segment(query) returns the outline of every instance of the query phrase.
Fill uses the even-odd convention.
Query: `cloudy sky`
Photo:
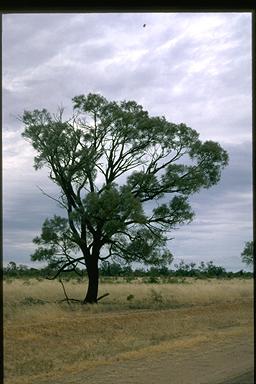
[[[12,260],[20,264],[31,264],[29,255],[33,252],[32,238],[39,234],[43,220],[55,213],[61,214],[55,203],[40,192],[39,187],[52,194],[57,191],[48,178],[46,170],[35,171],[33,167],[34,153],[30,145],[21,138],[22,126],[17,117],[27,110],[46,108],[53,113],[61,105],[65,107],[66,116],[72,111],[71,99],[77,95],[97,92],[112,100],[135,100],[153,115],[163,115],[170,121],[176,123],[182,122],[198,131],[202,140],[216,140],[228,151],[230,158],[229,166],[223,171],[222,178],[218,185],[194,195],[190,201],[196,215],[193,223],[182,227],[172,234],[176,238],[168,244],[178,263],[182,258],[186,262],[213,261],[229,270],[246,269],[240,256],[245,241],[252,240],[252,152],[251,37],[251,13],[81,13],[77,14],[11,14],[3,16],[3,144],[4,265]]]

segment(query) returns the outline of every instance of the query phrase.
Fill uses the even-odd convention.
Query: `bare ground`
[[[223,330],[215,334],[215,338],[212,340],[207,339],[205,335],[192,337],[188,337],[174,341],[170,344],[159,346],[150,350],[139,353],[135,356],[123,355],[119,361],[113,361],[103,365],[75,374],[61,378],[61,380],[54,380],[55,384],[160,384],[253,384],[253,339],[252,332],[245,332],[241,328],[233,329],[226,330],[226,339],[224,336]],[[49,380],[40,382],[40,384],[52,383]]]

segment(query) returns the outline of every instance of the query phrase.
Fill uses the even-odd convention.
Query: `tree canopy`
[[[34,159],[34,168],[38,169],[44,166],[48,167],[50,179],[60,187],[59,203],[67,212],[66,218],[55,217],[44,222],[41,235],[33,241],[39,246],[32,258],[36,260],[47,260],[59,265],[62,270],[70,267],[74,268],[79,263],[85,264],[88,272],[90,286],[90,270],[95,276],[98,261],[113,256],[128,262],[139,261],[148,265],[164,265],[172,260],[172,254],[166,246],[169,233],[182,224],[189,223],[194,215],[188,201],[189,196],[203,188],[208,188],[220,181],[221,171],[228,163],[228,154],[217,142],[209,141],[202,142],[197,132],[184,124],[175,124],[167,121],[165,117],[151,117],[143,108],[134,101],[109,101],[101,95],[91,93],[86,96],[82,95],[73,98],[74,114],[70,120],[63,120],[63,109],[56,115],[52,115],[45,109],[24,112],[22,119],[25,127],[23,135],[33,146],[37,153]]]
[[[241,254],[242,258],[242,261],[249,266],[252,265],[253,265],[254,261],[253,252],[254,248],[254,244],[253,241],[249,241],[245,242],[244,248]]]

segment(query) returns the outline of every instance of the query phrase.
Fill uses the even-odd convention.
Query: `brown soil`
[[[72,376],[64,377],[59,381],[54,380],[54,384],[168,384],[253,384],[253,339],[252,334],[245,335],[237,330],[237,332],[228,330],[226,339],[223,338],[223,330],[220,334],[216,334],[215,340],[205,340],[205,336],[200,336],[174,341],[173,346],[163,347],[164,351],[158,348],[150,353],[135,357],[123,356],[122,360],[96,367]]]

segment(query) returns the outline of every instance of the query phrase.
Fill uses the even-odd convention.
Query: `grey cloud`
[[[3,44],[9,46],[8,52],[4,52],[3,58],[7,65],[13,65],[15,60],[15,68],[18,70],[26,69],[29,67],[34,67],[43,62],[65,49],[70,45],[92,39],[102,38],[102,27],[97,24],[97,15],[85,15],[83,20],[79,21],[78,15],[66,14],[26,14],[22,15],[4,15],[3,24],[8,30],[8,34],[3,33]],[[16,62],[17,55],[20,61]]]
[[[4,203],[3,217],[4,253],[4,261],[18,260],[21,263],[29,260],[29,255],[35,248],[31,240],[40,233],[42,224],[47,217],[52,217],[55,213],[65,218],[66,212],[59,208],[58,204],[42,194],[36,186],[37,184],[44,189],[44,191],[55,197],[58,197],[58,190],[47,180],[46,175],[37,178],[38,174],[34,173],[31,175],[27,175],[16,174],[11,181],[7,181],[4,185],[3,197]]]
[[[245,241],[252,239],[252,183],[251,152],[246,144],[231,146],[227,148],[230,155],[230,164],[224,171],[220,182],[215,186],[207,190],[203,190],[190,199],[192,207],[195,213],[195,217],[192,223],[181,227],[172,233],[174,239],[169,242],[169,246],[173,253],[176,261],[183,259],[188,262],[197,260],[212,261],[216,264],[222,265],[228,269],[237,270],[246,268],[241,261],[241,254]]]
[[[3,30],[3,110],[5,145],[4,160],[5,164],[4,179],[4,225],[6,241],[5,258],[17,257],[17,251],[20,243],[20,257],[25,261],[30,248],[26,244],[39,232],[44,218],[59,211],[54,202],[41,195],[36,188],[37,183],[49,192],[57,193],[47,178],[47,173],[37,173],[32,168],[33,154],[28,151],[20,138],[21,124],[16,118],[25,109],[46,108],[53,113],[61,103],[65,108],[67,116],[72,113],[71,97],[90,92],[99,92],[109,99],[132,99],[138,101],[152,115],[164,115],[172,122],[184,122],[199,132],[203,140],[212,139],[220,141],[230,154],[230,165],[223,173],[222,179],[218,185],[192,197],[191,203],[196,212],[196,218],[189,226],[183,227],[174,234],[175,240],[169,244],[178,258],[207,260],[213,256],[223,264],[241,268],[240,249],[251,234],[251,126],[250,14],[171,14],[166,13],[122,14],[59,14],[4,15]]]

